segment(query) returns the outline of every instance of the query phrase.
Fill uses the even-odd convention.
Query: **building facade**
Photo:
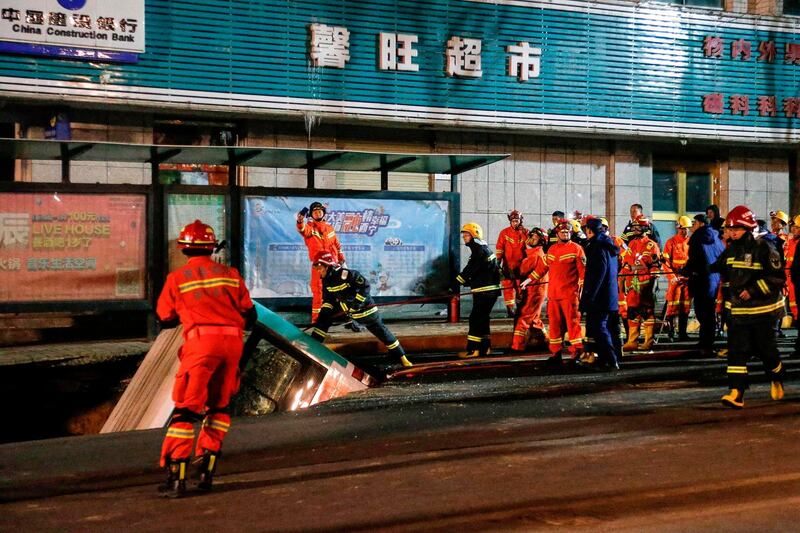
[[[526,225],[548,227],[552,210],[607,216],[618,233],[625,225],[631,203],[639,203],[655,218],[665,239],[679,215],[701,212],[712,202],[723,210],[744,202],[763,218],[772,210],[795,208],[798,125],[800,121],[800,29],[793,2],[698,1],[699,5],[652,2],[557,0],[292,1],[131,0],[95,3],[90,13],[84,2],[16,0],[7,2],[0,20],[1,136],[166,144],[211,144],[434,153],[505,153],[508,159],[458,176],[462,218],[483,225],[491,242],[506,224],[510,209],[523,211]],[[149,165],[74,162],[70,180],[80,183],[150,183]],[[58,161],[3,161],[0,180],[46,182],[62,180]],[[238,179],[243,186],[306,187],[304,170],[243,168]],[[379,189],[379,174],[318,171],[315,186],[322,189]],[[450,176],[389,174],[390,190],[449,191]],[[225,171],[163,167],[183,180],[211,183]]]

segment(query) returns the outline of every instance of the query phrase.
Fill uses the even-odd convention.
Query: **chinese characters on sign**
[[[483,73],[481,67],[481,40],[477,39],[462,38],[457,36],[453,36],[448,40],[446,56],[447,57],[446,72],[447,76],[470,77],[480,78]]]
[[[349,45],[349,39],[350,33],[345,27],[335,27],[322,24],[311,24],[309,27],[310,34],[309,51],[311,62],[314,67],[325,67],[344,68],[346,63],[350,58]]]
[[[420,66],[414,63],[412,59],[418,55],[418,51],[413,49],[413,45],[418,42],[418,36],[412,35],[389,33],[379,33],[379,69],[384,70],[418,71]]]
[[[309,32],[308,55],[312,66],[319,67],[345,68],[346,64],[350,59],[350,33],[347,28],[316,23],[308,25]],[[418,35],[382,32],[377,37],[378,70],[419,72],[419,64],[414,61],[420,55],[415,46],[419,41]],[[454,35],[446,42],[445,55],[445,74],[449,77],[472,78],[481,78],[483,74],[481,53],[482,49],[482,40]],[[507,46],[508,60],[507,75],[517,78],[521,83],[540,76],[541,49],[531,47],[529,42],[518,42],[517,45]]]
[[[98,0],[91,2],[68,4],[54,0],[0,0],[0,41],[7,41],[56,46],[70,46],[103,50],[131,52],[144,53],[144,0]]]
[[[145,297],[146,197],[142,195],[62,194],[42,193],[1,193],[0,198],[0,301],[13,302],[71,300],[141,299]]]
[[[391,216],[379,210],[370,209],[366,209],[362,211],[330,211],[327,218],[337,233],[346,234],[363,234],[371,237],[382,227],[387,227]]]
[[[510,76],[517,76],[520,81],[526,81],[531,77],[538,77],[540,72],[540,63],[541,49],[537,48],[531,48],[528,42],[519,42],[517,46],[508,46],[506,51],[513,55],[508,55],[508,69],[507,74]]]
[[[727,97],[721,93],[704,94],[702,103],[703,111],[708,114],[725,114],[726,105],[732,115],[748,116],[751,111],[751,99],[749,95],[734,94]],[[755,99],[755,109],[759,116],[774,117],[778,115],[778,100],[776,95],[758,95]],[[707,58],[723,59],[726,46],[723,38],[716,36],[706,36],[703,41],[703,55]],[[752,44],[743,38],[730,41],[730,58],[734,60],[749,61],[752,57]],[[774,63],[777,57],[777,47],[774,41],[760,41],[758,45],[758,54],[756,61],[768,63]],[[800,98],[792,97],[786,97],[781,100],[781,109],[785,118],[800,118]],[[783,63],[793,65],[800,64],[800,43],[786,43],[784,49]]]

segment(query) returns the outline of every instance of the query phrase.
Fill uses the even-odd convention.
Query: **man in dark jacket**
[[[718,232],[721,236],[723,232],[723,227],[725,219],[720,216],[720,212],[719,207],[715,204],[710,204],[706,209],[706,213],[708,224],[711,228]]]
[[[565,217],[565,212],[558,210],[553,212],[551,218],[552,218],[553,226],[547,233],[547,240],[544,246],[545,253],[550,247],[558,242],[558,238],[556,228],[561,220]]]
[[[635,221],[641,216],[643,215],[643,208],[641,204],[635,203],[630,206],[630,215],[631,219],[624,229],[620,237],[626,244],[632,239],[637,237],[640,233],[634,231]],[[662,245],[659,234],[654,224],[650,222],[644,234],[656,243],[661,250]]]
[[[619,364],[608,324],[609,313],[619,311],[617,282],[619,249],[604,230],[601,219],[593,218],[587,221],[586,228],[588,239],[585,249],[586,257],[586,269],[583,290],[580,300],[579,309],[586,319],[586,351],[596,353],[598,369],[617,369]]]
[[[461,233],[464,243],[471,250],[471,255],[466,266],[456,278],[458,285],[470,286],[473,297],[473,306],[469,318],[469,325],[466,350],[458,355],[462,358],[468,358],[489,355],[491,346],[490,327],[490,313],[500,294],[501,285],[499,264],[494,254],[483,239],[483,231],[480,225],[470,222],[462,227]]]
[[[741,205],[731,210],[725,222],[732,243],[720,256],[712,267],[713,271],[721,272],[723,279],[729,283],[730,297],[729,304],[731,323],[728,333],[728,358],[727,375],[730,392],[721,398],[724,406],[739,408],[744,407],[743,396],[748,384],[747,360],[753,355],[760,356],[765,372],[771,381],[771,396],[774,401],[784,397],[783,380],[785,371],[781,362],[776,342],[775,322],[783,314],[785,303],[783,291],[785,281],[784,266],[776,250],[764,241],[754,238],[751,232],[757,225],[751,209]]]
[[[725,248],[718,232],[708,225],[706,215],[699,214],[694,217],[689,244],[688,260],[681,273],[688,278],[689,293],[694,302],[695,315],[700,323],[700,339],[698,345],[699,350],[708,351],[713,349],[716,322],[715,312],[716,297],[720,281],[719,273],[711,271],[710,267],[715,263]]]

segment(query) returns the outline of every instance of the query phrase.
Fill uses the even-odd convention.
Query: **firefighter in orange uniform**
[[[532,283],[540,282],[549,271],[547,315],[549,320],[549,349],[552,355],[551,360],[555,362],[560,361],[564,335],[566,332],[569,345],[568,350],[573,361],[577,360],[583,350],[582,335],[578,307],[580,291],[583,283],[585,270],[585,256],[583,248],[571,240],[571,223],[567,220],[562,218],[555,228],[558,241],[548,249],[545,261],[528,276],[521,286],[525,288]]]
[[[797,244],[800,239],[800,215],[794,217],[793,223],[790,227],[790,235],[784,246],[784,254],[785,268],[787,273],[791,271],[791,269],[796,251]],[[791,277],[787,274],[786,285],[786,291],[788,295],[790,313],[796,322],[798,319],[798,311],[797,302],[795,294],[795,285]],[[798,337],[798,343],[800,343],[800,334]]]
[[[692,223],[690,218],[684,215],[679,218],[676,224],[677,233],[666,242],[662,256],[662,266],[669,283],[666,294],[667,303],[665,317],[670,326],[670,338],[672,338],[675,331],[675,317],[677,317],[678,325],[678,340],[683,341],[688,340],[687,329],[688,320],[691,304],[687,282],[680,274],[688,259],[689,248],[688,243],[688,231]]]
[[[308,249],[309,258],[312,263],[310,288],[312,293],[312,323],[316,322],[323,302],[322,280],[319,274],[313,267],[313,261],[320,251],[328,252],[336,259],[338,263],[344,265],[345,259],[340,243],[332,225],[324,220],[326,213],[326,207],[321,203],[316,201],[311,204],[309,208],[298,213],[296,217],[296,224],[297,230],[302,236]],[[306,221],[306,213],[311,220]]]
[[[638,215],[632,222],[632,233],[627,248],[622,255],[622,267],[620,273],[625,290],[628,307],[628,340],[623,346],[623,350],[636,350],[640,348],[638,341],[640,326],[643,331],[645,339],[641,349],[646,350],[651,349],[654,341],[655,318],[654,314],[655,304],[654,288],[656,277],[654,273],[658,270],[660,261],[660,253],[658,245],[645,234],[650,226],[649,220],[643,215]]]
[[[210,490],[223,440],[230,426],[230,416],[227,410],[231,396],[237,391],[239,383],[239,364],[243,347],[243,330],[255,321],[256,312],[245,284],[237,269],[214,262],[211,257],[218,244],[213,228],[196,219],[181,231],[177,245],[189,259],[186,265],[169,274],[157,303],[156,313],[162,327],[183,326],[184,343],[179,352],[180,364],[172,392],[175,405],[162,446],[160,465],[167,468],[168,480],[162,488],[167,497],[180,497],[186,492],[186,470],[194,442],[194,423],[203,421],[194,452],[201,460],[199,489]]]
[[[521,289],[522,296],[518,315],[515,323],[511,348],[512,351],[524,351],[530,332],[539,337],[547,338],[541,318],[541,309],[544,302],[548,280],[548,275],[544,274],[540,281],[533,284],[528,284],[525,289]],[[520,273],[525,279],[538,268],[544,269],[545,263],[545,256],[543,248],[548,238],[540,228],[533,228],[529,233],[526,243],[526,256],[520,267]]]
[[[501,266],[501,272],[504,278],[502,282],[504,302],[508,316],[513,318],[516,314],[516,302],[520,292],[519,285],[521,280],[520,271],[520,266],[525,256],[525,243],[528,233],[522,224],[523,218],[519,210],[513,210],[507,215],[510,225],[502,230],[498,236],[495,255]]]

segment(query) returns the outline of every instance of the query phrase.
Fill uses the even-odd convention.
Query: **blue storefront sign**
[[[796,22],[659,4],[508,0],[339,1],[291,2],[287,0],[174,2],[151,0],[145,2],[148,48],[137,64],[113,66],[7,56],[0,58],[0,90],[24,90],[36,81],[38,91],[93,99],[159,106],[164,100],[199,109],[236,109],[265,114],[303,114],[461,126],[569,132],[761,140],[780,143],[795,142],[800,113],[800,35]]]
[[[137,62],[139,53],[144,52],[145,40],[144,0],[31,0],[5,0],[0,11],[0,52],[13,54],[34,55],[83,60],[97,60],[105,62]]]

